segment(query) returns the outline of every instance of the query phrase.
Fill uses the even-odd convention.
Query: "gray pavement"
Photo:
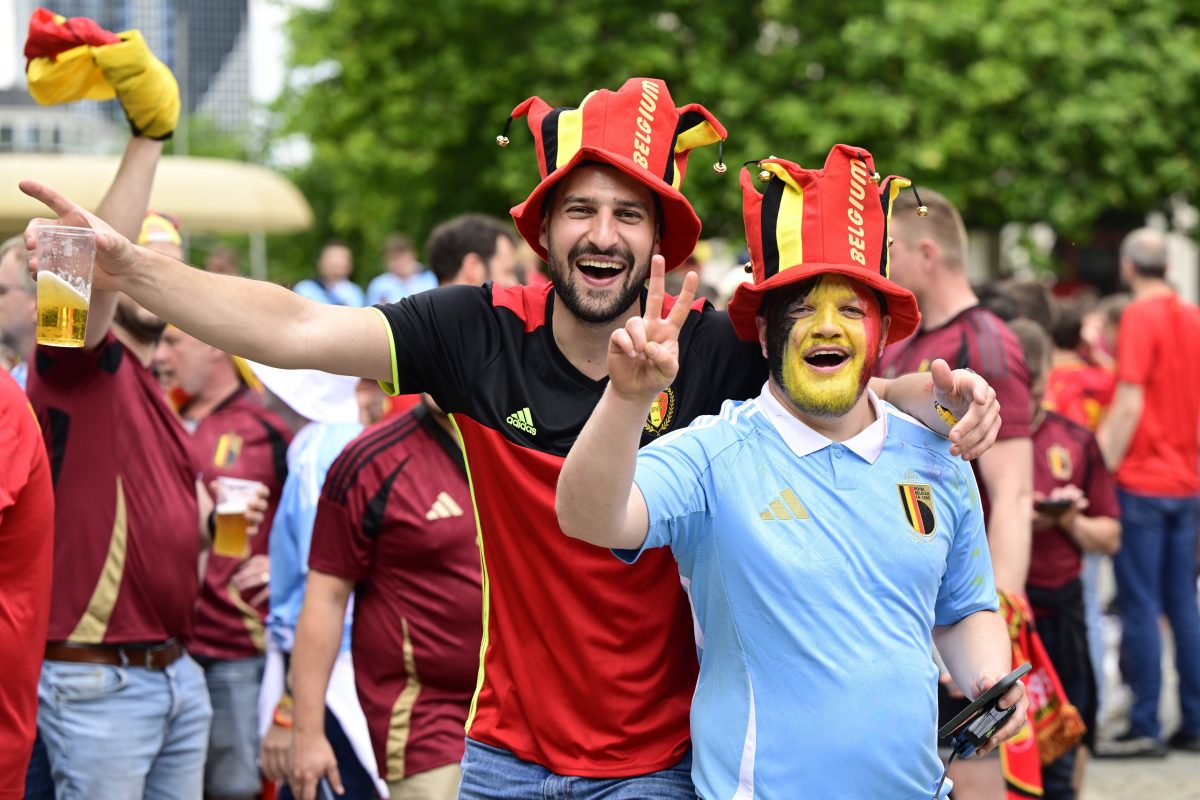
[[[1200,754],[1172,751],[1165,759],[1092,759],[1088,763],[1079,800],[1200,800]],[[1117,735],[1126,729],[1129,699],[1128,690],[1120,685],[1117,653],[1120,637],[1119,622],[1110,617],[1104,619],[1105,663],[1104,670],[1105,700],[1102,704],[1098,733],[1101,739]],[[1179,725],[1178,690],[1178,677],[1174,668],[1174,654],[1169,627],[1164,624],[1162,628],[1163,640],[1163,687],[1160,705],[1160,719],[1165,733],[1169,735]],[[1101,574],[1100,595],[1107,601],[1113,593],[1111,573],[1107,565]]]
[[[1164,759],[1092,760],[1088,765],[1080,800],[1200,800],[1200,754],[1172,752]]]

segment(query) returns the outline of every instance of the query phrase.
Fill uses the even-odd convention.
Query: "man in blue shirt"
[[[418,261],[411,242],[407,237],[401,234],[393,234],[385,241],[384,254],[385,271],[371,280],[366,291],[366,306],[396,302],[407,296],[436,287],[438,283],[437,278]]]
[[[870,393],[866,385],[884,344],[910,336],[920,320],[913,295],[888,280],[887,225],[892,200],[907,181],[891,177],[878,187],[870,153],[839,144],[819,172],[774,157],[760,163],[766,191],[760,195],[747,171],[742,174],[746,224],[755,281],[740,287],[729,309],[739,337],[761,342],[771,375],[758,399],[726,403],[721,412],[637,450],[647,411],[677,373],[678,335],[697,282],[692,274],[666,319],[661,318],[663,261],[655,257],[646,313],[613,334],[608,351],[609,386],[566,461],[559,481],[557,507],[562,530],[633,561],[648,547],[671,547],[694,610],[702,664],[691,716],[696,790],[705,799],[758,797],[929,798],[942,774],[935,744],[937,671],[930,656],[934,641],[959,685],[981,693],[1010,671],[1011,645],[997,606],[977,487],[969,466],[951,457],[949,443]],[[1017,732],[1025,717],[1024,689],[1017,686],[1000,703],[1017,712],[981,753]],[[947,365],[933,367],[941,385],[950,380]]]
[[[308,299],[319,303],[360,308],[365,305],[365,296],[363,290],[350,280],[353,269],[353,254],[348,245],[340,240],[330,240],[322,248],[316,267],[317,278],[301,280],[293,287],[293,291]]]

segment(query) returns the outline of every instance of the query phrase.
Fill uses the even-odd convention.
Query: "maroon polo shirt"
[[[1120,517],[1113,478],[1106,467],[1094,436],[1087,428],[1053,412],[1047,412],[1033,435],[1035,492],[1048,497],[1056,487],[1072,485],[1081,488],[1090,505],[1082,512],[1088,517]],[[1077,578],[1081,572],[1081,548],[1059,527],[1034,532],[1031,564],[1027,581],[1030,586],[1046,589],[1057,589]]]
[[[997,440],[1030,438],[1031,403],[1029,389],[1030,375],[1019,340],[998,317],[977,304],[966,309],[942,325],[931,329],[922,328],[908,338],[886,348],[877,371],[882,377],[893,378],[909,373],[928,371],[933,360],[943,358],[952,369],[970,368],[984,378],[994,389],[1001,407],[1001,424]],[[986,488],[973,461],[979,483],[985,516],[989,510]]]
[[[436,423],[424,405],[403,416],[386,418],[354,439],[331,466],[320,498],[309,560],[310,568],[357,583],[351,644],[357,688],[382,778],[392,781],[460,761],[464,747],[464,728],[477,680],[481,635],[481,575],[474,514],[462,455],[455,441]]]
[[[186,633],[198,589],[199,532],[195,481],[199,470],[191,455],[187,433],[148,370],[111,333],[93,350],[38,346],[28,381],[28,393],[40,422],[50,459],[56,499],[53,588],[48,640],[106,644],[162,641]]]
[[[253,392],[243,386],[201,421],[193,434],[193,450],[201,467],[206,487],[218,476],[254,480],[266,484],[271,492],[265,517],[258,527],[259,533],[251,538],[251,555],[267,554],[268,536],[287,472],[286,455],[292,432],[278,415],[263,407]],[[229,660],[255,657],[265,651],[265,622],[267,601],[253,607],[250,602],[262,589],[256,588],[241,594],[230,584],[231,578],[246,559],[219,555],[210,550],[188,647],[192,653],[208,658]]]

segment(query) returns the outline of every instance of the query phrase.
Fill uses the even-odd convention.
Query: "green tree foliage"
[[[436,3],[396,3],[389,0],[334,0],[326,10],[299,12],[291,28],[297,66],[324,65],[327,77],[288,94],[281,103],[289,133],[301,132],[314,143],[314,159],[297,177],[318,214],[307,261],[320,238],[339,234],[373,256],[387,231],[404,230],[420,240],[437,221],[470,209],[501,215],[522,199],[539,177],[525,122],[515,123],[507,151],[493,143],[511,108],[534,93],[555,105],[575,105],[594,87],[616,88],[630,75],[665,77],[677,103],[703,102],[731,131],[725,157],[731,165],[775,153],[817,167],[834,142],[858,143],[874,151],[879,168],[940,189],[963,206],[970,224],[994,228],[1008,221],[1048,220],[1062,232],[1083,233],[1105,208],[1150,209],[1172,193],[1194,191],[1200,124],[1200,7],[1190,0],[953,0],[808,0],[668,0],[655,4],[602,0],[442,0]],[[693,152],[686,187],[710,234],[742,235],[736,168],[719,177],[711,169],[715,147]]]

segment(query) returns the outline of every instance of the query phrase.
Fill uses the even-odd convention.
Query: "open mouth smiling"
[[[629,267],[628,263],[622,259],[611,257],[590,256],[576,260],[576,267],[586,276],[594,280],[607,280],[618,276]]]
[[[810,348],[803,356],[805,362],[814,369],[820,372],[836,370],[849,361],[850,356],[847,349],[840,347],[821,346]]]

